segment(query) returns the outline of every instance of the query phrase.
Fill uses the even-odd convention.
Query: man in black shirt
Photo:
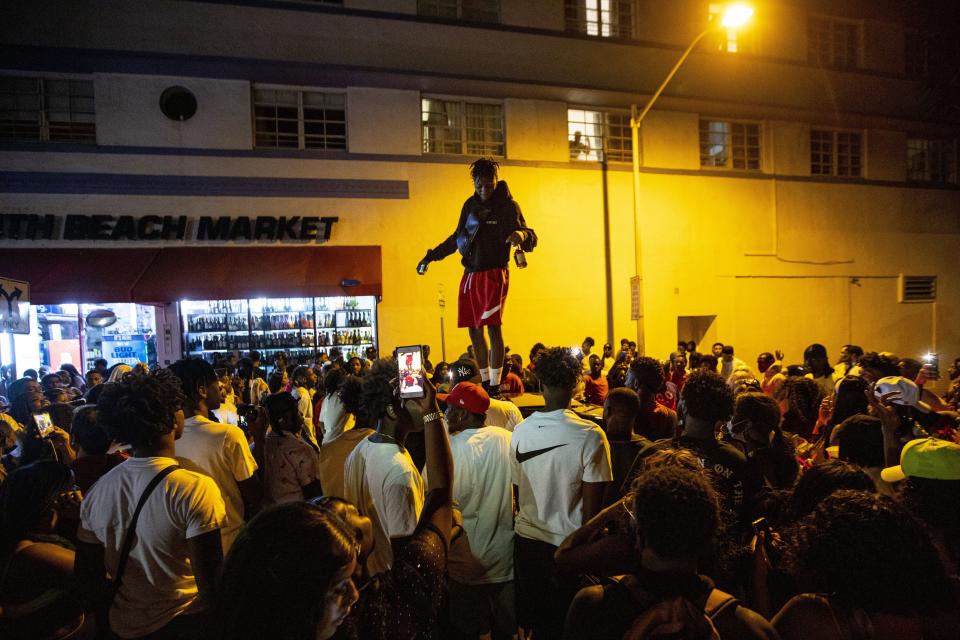
[[[519,206],[513,199],[505,181],[497,181],[499,164],[492,159],[480,158],[470,166],[476,193],[464,202],[456,230],[438,246],[428,251],[418,265],[417,272],[422,275],[430,262],[441,260],[458,250],[461,254],[464,274],[459,287],[458,326],[468,328],[485,387],[492,396],[498,395],[504,356],[504,344],[501,330],[503,309],[508,288],[508,265],[511,245],[518,246],[524,251],[532,251],[538,240],[533,230],[527,227]],[[489,352],[483,329],[486,325],[490,340]]]
[[[678,445],[695,453],[710,476],[725,506],[739,516],[744,515],[758,488],[757,478],[750,471],[745,454],[732,445],[718,440],[716,436],[733,414],[735,397],[729,387],[717,373],[701,369],[689,374],[681,392],[680,408],[683,418],[683,430]],[[666,447],[674,445],[672,440],[660,440],[656,445]]]

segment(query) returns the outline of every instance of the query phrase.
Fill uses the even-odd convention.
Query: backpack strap
[[[710,593],[704,606],[704,613],[711,621],[715,621],[719,616],[729,609],[735,609],[739,604],[738,599],[734,596],[715,588]]]
[[[132,549],[137,523],[141,512],[148,498],[164,478],[175,470],[180,469],[179,465],[175,464],[163,469],[154,476],[143,492],[135,509],[133,516],[124,536],[115,573],[107,592],[106,601],[107,606],[111,605],[120,587],[122,578],[129,555]]]

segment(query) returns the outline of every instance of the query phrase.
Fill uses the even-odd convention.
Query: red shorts
[[[458,318],[458,327],[478,327],[490,325],[502,325],[503,308],[508,289],[509,276],[508,268],[497,268],[478,272],[464,273],[459,287]]]

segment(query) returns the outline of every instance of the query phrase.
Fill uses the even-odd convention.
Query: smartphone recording
[[[425,389],[422,374],[422,352],[420,344],[397,348],[397,362],[399,374],[398,381],[400,399],[421,398],[425,396]]]
[[[41,437],[45,437],[52,433],[54,426],[51,417],[49,413],[38,413],[33,415],[34,421],[37,427],[38,432]]]

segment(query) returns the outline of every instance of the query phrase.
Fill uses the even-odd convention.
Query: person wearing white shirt
[[[180,379],[186,399],[184,406],[186,416],[183,434],[178,442],[177,453],[185,467],[208,475],[217,483],[226,505],[227,520],[221,532],[224,554],[228,551],[245,520],[253,516],[260,507],[263,493],[262,486],[255,474],[257,467],[243,431],[232,425],[214,422],[208,418],[209,412],[219,408],[221,397],[216,373],[210,364],[198,357],[179,360],[169,368]]]
[[[512,401],[490,398],[490,404],[486,413],[485,424],[489,426],[499,426],[511,432],[523,419],[522,413]],[[479,366],[475,360],[465,358],[457,361],[451,365],[452,381],[454,385],[465,381],[480,384],[482,380]],[[440,399],[446,397],[441,395]]]
[[[424,504],[425,496],[424,482],[404,444],[409,432],[423,430],[423,422],[411,419],[409,413],[401,407],[397,386],[398,370],[394,360],[376,360],[363,382],[363,396],[368,419],[377,423],[377,431],[358,443],[344,463],[344,497],[356,506],[360,514],[369,518],[373,526],[375,545],[367,560],[367,569],[371,576],[389,570],[392,565],[395,546],[398,550],[414,532]],[[384,389],[394,387],[390,402],[383,402]]]
[[[599,512],[606,483],[612,480],[609,444],[603,432],[596,424],[580,418],[568,408],[581,377],[580,361],[567,349],[555,346],[537,359],[537,375],[543,387],[545,410],[532,415],[515,428],[511,445],[511,476],[518,498],[518,513],[515,523],[516,543],[515,566],[518,617],[521,627],[533,631],[535,637],[560,637],[567,608],[576,592],[576,584],[556,586],[553,581],[553,557],[558,545],[569,535]]]
[[[239,421],[238,410],[236,404],[236,397],[233,391],[229,372],[224,370],[219,380],[219,384],[221,393],[221,402],[219,407],[213,412],[219,422],[232,425],[237,426]]]
[[[208,476],[177,467],[175,441],[183,430],[182,395],[176,380],[166,369],[153,374],[136,372],[105,388],[98,402],[98,420],[115,441],[131,445],[131,457],[108,472],[88,491],[81,506],[76,569],[79,588],[93,602],[106,602],[110,612],[97,612],[100,637],[138,638],[149,635],[190,639],[202,637],[203,629],[199,617],[211,595],[222,559],[221,534],[226,518],[225,506],[215,482]],[[136,507],[159,472],[171,469],[147,496],[135,526],[135,542],[127,557],[117,593],[109,600],[107,576],[116,577],[123,543]]]
[[[462,514],[465,535],[458,538],[451,548],[448,561],[450,623],[467,637],[490,637],[496,628],[498,637],[509,637],[517,634],[513,582],[513,499],[510,466],[510,432],[500,427],[485,425],[485,416],[490,400],[481,385],[462,381],[454,387],[446,400],[447,408],[445,416],[449,425],[451,447],[454,464],[453,499]]]
[[[314,423],[314,395],[318,380],[316,373],[311,367],[301,365],[294,370],[292,384],[293,388],[291,392],[294,398],[298,399],[298,408],[304,424],[304,436],[319,449],[320,440],[317,436]]]

